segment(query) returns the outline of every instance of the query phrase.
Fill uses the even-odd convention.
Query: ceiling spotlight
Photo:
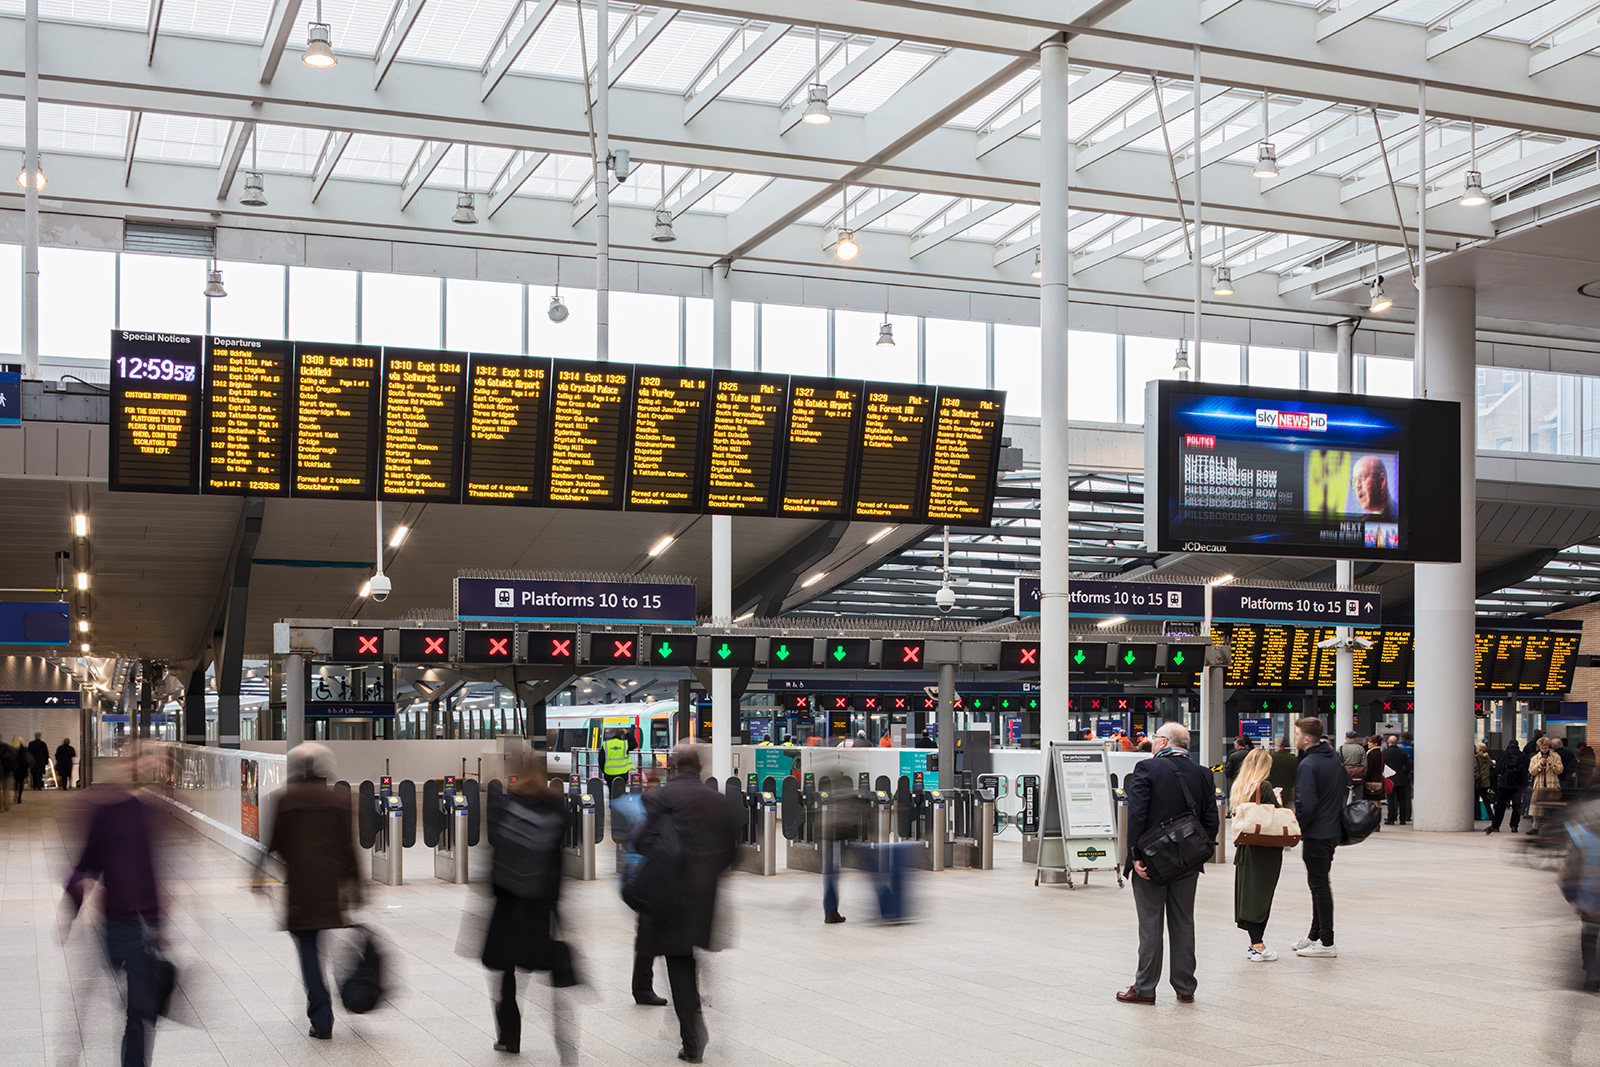
[[[1124,623],[1128,621],[1125,616],[1117,616],[1102,620],[1095,625],[1099,628],[1106,628]]]
[[[802,122],[818,125],[831,123],[832,119],[828,101],[828,87],[824,84],[812,84],[808,90],[808,98],[802,118]]]
[[[74,514],[73,523],[74,536],[79,537],[83,537],[87,536],[87,514]]]
[[[853,231],[842,227],[838,232],[835,252],[838,259],[846,262],[854,260],[859,254],[860,248],[853,238]]]
[[[892,325],[887,318],[880,324],[880,328],[876,346],[880,348],[884,348],[895,347],[896,342],[894,338]]]
[[[1258,157],[1252,173],[1254,177],[1263,179],[1280,177],[1275,145],[1271,141],[1263,140],[1258,145]]]
[[[240,200],[241,205],[256,207],[266,206],[268,202],[264,193],[264,176],[259,172],[248,172],[245,177],[244,193]]]
[[[1214,268],[1212,291],[1212,296],[1223,297],[1234,295],[1234,289],[1231,277],[1231,268],[1225,265],[1220,265]]]
[[[656,557],[662,554],[669,547],[675,542],[675,535],[668,534],[662,538],[649,549],[648,555],[652,557]]]
[[[338,64],[331,47],[331,26],[326,22],[316,21],[308,24],[307,31],[307,41],[301,59],[306,65],[316,68],[328,68]]]
[[[82,591],[89,589],[89,574],[85,571],[78,571],[76,578],[76,585],[78,590]]]
[[[80,618],[78,627],[80,632],[87,633],[90,628],[90,624],[86,618]]]
[[[1380,274],[1371,284],[1369,292],[1369,312],[1376,314],[1384,312],[1391,308],[1393,303],[1392,299],[1385,294],[1382,285],[1382,278]]]
[[[461,225],[476,225],[478,221],[474,206],[475,197],[473,193],[464,191],[458,194],[456,209],[452,218],[453,223]]]
[[[552,322],[558,324],[566,321],[570,312],[558,294],[552,296],[550,304],[547,310],[547,315]]]
[[[89,642],[85,641],[80,644],[80,651],[85,654],[89,652],[91,647]]]
[[[1477,170],[1468,170],[1465,175],[1463,194],[1459,202],[1462,206],[1473,207],[1487,203],[1487,198],[1483,189],[1481,172]]]
[[[391,538],[390,547],[399,547],[406,539],[409,533],[409,527],[404,525],[399,525],[396,529]]]
[[[1035,260],[1031,273],[1031,277],[1036,280],[1042,278],[1042,250],[1036,251]]]
[[[210,269],[207,274],[207,281],[203,291],[205,296],[209,298],[222,298],[228,295],[223,285],[222,272],[218,269]]]
[[[36,191],[43,191],[48,183],[48,178],[42,168],[42,157],[36,156],[36,164],[34,172],[34,186]],[[25,163],[18,173],[16,179],[18,186],[24,190],[28,188],[27,168]]]
[[[1179,339],[1173,366],[1174,373],[1186,374],[1191,370],[1189,365],[1187,339]]]
[[[676,239],[673,227],[673,220],[671,210],[661,209],[656,212],[654,228],[650,239],[655,243],[674,243]]]

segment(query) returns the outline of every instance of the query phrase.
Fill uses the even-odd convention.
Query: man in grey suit
[[[1180,1003],[1192,1003],[1196,991],[1194,905],[1199,871],[1160,885],[1152,881],[1137,844],[1147,829],[1161,826],[1192,811],[1208,834],[1215,838],[1219,828],[1211,773],[1188,758],[1189,732],[1179,723],[1167,722],[1158,729],[1152,743],[1154,757],[1140,762],[1126,780],[1129,810],[1126,872],[1133,874],[1132,887],[1139,927],[1138,968],[1133,985],[1115,996],[1121,1003],[1154,1004],[1163,963],[1163,924],[1171,940],[1170,980]]]

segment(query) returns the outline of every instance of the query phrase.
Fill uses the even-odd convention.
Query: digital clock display
[[[108,482],[112,491],[195,493],[199,491],[201,396],[200,368],[203,339],[199,336],[114,331],[111,384],[112,426]]]

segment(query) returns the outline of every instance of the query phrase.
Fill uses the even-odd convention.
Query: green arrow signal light
[[[1180,650],[1178,650],[1173,652],[1170,658],[1173,665],[1181,666],[1184,661],[1184,653]]]
[[[1123,658],[1125,663],[1130,666],[1134,663],[1136,658],[1135,654],[1130,649]]]
[[[671,658],[672,650],[669,642],[663,642],[658,649],[656,655],[661,658]]]
[[[790,654],[786,644],[778,647],[774,654],[780,661],[786,660]]]
[[[1007,708],[1011,705],[1009,699],[1003,699],[1002,702],[1002,706]]]
[[[842,661],[847,655],[846,649],[841,645],[834,647],[833,656],[836,660]]]
[[[1038,701],[1035,697],[1035,699],[1030,699],[1029,703],[1029,707],[1035,709],[1038,707]]]
[[[1079,648],[1075,653],[1072,660],[1077,664],[1081,665],[1084,661],[1086,657],[1082,648]]]
[[[717,651],[717,654],[724,659],[728,658],[731,654],[731,649],[726,641]]]

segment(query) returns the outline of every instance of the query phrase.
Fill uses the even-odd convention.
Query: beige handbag
[[[1234,845],[1256,845],[1269,847],[1292,848],[1301,841],[1301,831],[1293,810],[1287,807],[1263,804],[1258,802],[1245,802],[1235,807],[1232,819]],[[1259,786],[1256,794],[1259,799],[1260,793]]]

